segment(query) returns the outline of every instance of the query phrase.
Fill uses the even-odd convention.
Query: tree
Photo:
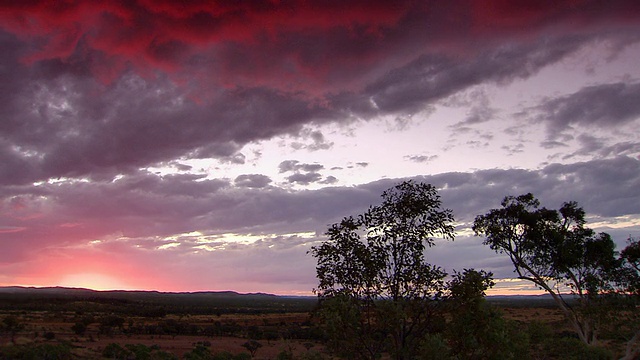
[[[445,273],[441,268],[426,262],[424,256],[426,248],[434,245],[434,237],[454,239],[453,216],[451,210],[441,208],[441,200],[435,188],[429,184],[406,181],[383,192],[381,205],[373,206],[356,217],[345,217],[341,222],[331,225],[327,232],[328,239],[319,246],[313,246],[310,252],[317,260],[317,276],[320,284],[315,290],[325,305],[323,318],[335,335],[342,348],[350,347],[352,356],[371,358],[378,356],[384,345],[390,341],[390,349],[396,359],[410,358],[422,335],[429,331],[433,318],[433,307],[426,303],[442,296]]]
[[[250,340],[242,344],[243,347],[249,351],[252,358],[255,357],[257,350],[263,346],[261,343],[255,340]]]
[[[618,317],[621,321],[613,325],[620,329],[626,330],[629,335],[623,359],[637,359],[640,355],[640,311],[637,310],[640,305],[640,241],[636,238],[629,237],[626,248],[622,250],[620,257],[621,261],[620,274],[617,278],[618,292],[623,300],[621,308],[624,310],[624,317]]]
[[[574,202],[565,202],[559,210],[550,210],[540,206],[539,201],[530,193],[518,197],[508,196],[502,201],[502,208],[490,210],[487,214],[476,217],[473,227],[475,234],[485,236],[484,244],[497,252],[506,254],[510,259],[519,278],[533,283],[551,295],[573,327],[581,341],[587,344],[594,344],[597,340],[597,333],[602,312],[608,309],[601,295],[611,290],[612,278],[619,263],[615,255],[615,244],[609,235],[605,233],[598,234],[585,226],[585,211]]]
[[[509,359],[522,358],[526,352],[529,344],[528,337],[517,328],[514,322],[504,319],[498,310],[486,303],[485,292],[495,284],[492,278],[492,273],[481,270],[466,269],[461,273],[455,273],[447,284],[448,292],[447,298],[450,316],[445,333],[447,336],[449,348],[448,353],[455,359],[481,360],[488,359]]]

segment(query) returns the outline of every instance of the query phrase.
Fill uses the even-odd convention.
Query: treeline
[[[59,289],[59,291],[43,289],[23,289],[15,292],[0,291],[0,311],[37,311],[103,313],[115,313],[132,316],[159,317],[170,314],[187,315],[259,314],[261,313],[308,312],[316,306],[318,299],[311,297],[286,297],[264,294],[239,294],[232,292],[172,293],[134,291],[96,291],[81,289]]]

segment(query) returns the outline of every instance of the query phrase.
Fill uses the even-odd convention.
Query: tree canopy
[[[580,340],[587,344],[596,343],[600,322],[612,308],[607,301],[608,297],[617,291],[627,294],[631,287],[621,288],[621,283],[632,284],[628,275],[622,275],[622,262],[615,252],[615,244],[608,233],[596,233],[586,226],[585,211],[574,202],[565,202],[558,211],[540,207],[540,202],[530,193],[515,197],[507,195],[502,202],[502,208],[490,210],[487,214],[476,217],[473,227],[475,234],[485,236],[484,244],[499,253],[506,254],[510,259],[519,278],[532,282],[552,296],[575,330]],[[623,251],[632,266],[636,258],[635,248],[629,248]]]
[[[433,245],[435,236],[447,239],[454,239],[453,213],[448,209],[442,209],[440,197],[433,185],[406,181],[382,193],[382,204],[371,207],[361,215],[345,217],[341,222],[331,225],[326,234],[329,239],[319,246],[313,247],[310,253],[318,260],[317,271],[319,285],[316,290],[320,296],[330,296],[344,294],[358,298],[371,300],[383,298],[394,299],[422,298],[432,296],[437,282],[444,275],[439,268],[427,263],[424,258],[425,248]]]

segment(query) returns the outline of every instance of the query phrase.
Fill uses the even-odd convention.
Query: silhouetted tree
[[[434,245],[434,237],[454,239],[453,216],[451,210],[442,209],[440,197],[433,185],[406,181],[382,193],[382,204],[371,207],[361,215],[345,217],[341,222],[332,225],[327,232],[328,239],[319,246],[312,247],[311,253],[317,260],[317,276],[320,284],[316,290],[324,305],[323,319],[335,348],[348,352],[351,357],[376,358],[385,344],[390,343],[390,350],[395,359],[411,358],[418,348],[419,340],[433,327],[434,305],[429,303],[442,295],[446,273],[440,268],[426,262],[424,256],[426,248]]]
[[[621,252],[621,266],[619,276],[616,278],[619,292],[623,301],[621,306],[625,311],[625,317],[617,317],[619,321],[613,325],[619,328],[626,331],[628,335],[627,342],[623,359],[628,360],[640,358],[640,310],[637,309],[640,307],[640,241],[636,238],[629,237],[627,245]]]
[[[615,244],[607,233],[598,234],[585,226],[585,211],[574,202],[565,202],[559,210],[550,210],[540,206],[539,201],[530,193],[518,197],[508,196],[502,201],[502,208],[490,210],[487,214],[476,217],[473,227],[475,234],[485,236],[484,244],[497,252],[506,254],[510,259],[519,278],[533,283],[551,295],[573,327],[581,341],[587,344],[595,344],[601,315],[608,307],[602,303],[603,299],[600,295],[611,290],[611,277],[618,265],[615,254]],[[565,296],[568,289],[571,296]]]
[[[255,357],[257,350],[263,346],[261,343],[255,340],[250,340],[242,344],[243,347],[248,350],[252,358]]]

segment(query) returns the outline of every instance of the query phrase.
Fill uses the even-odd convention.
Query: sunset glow
[[[83,288],[95,290],[128,290],[132,288],[125,283],[111,276],[101,274],[83,273],[81,274],[71,274],[67,275],[60,281],[59,286],[75,288]]]

